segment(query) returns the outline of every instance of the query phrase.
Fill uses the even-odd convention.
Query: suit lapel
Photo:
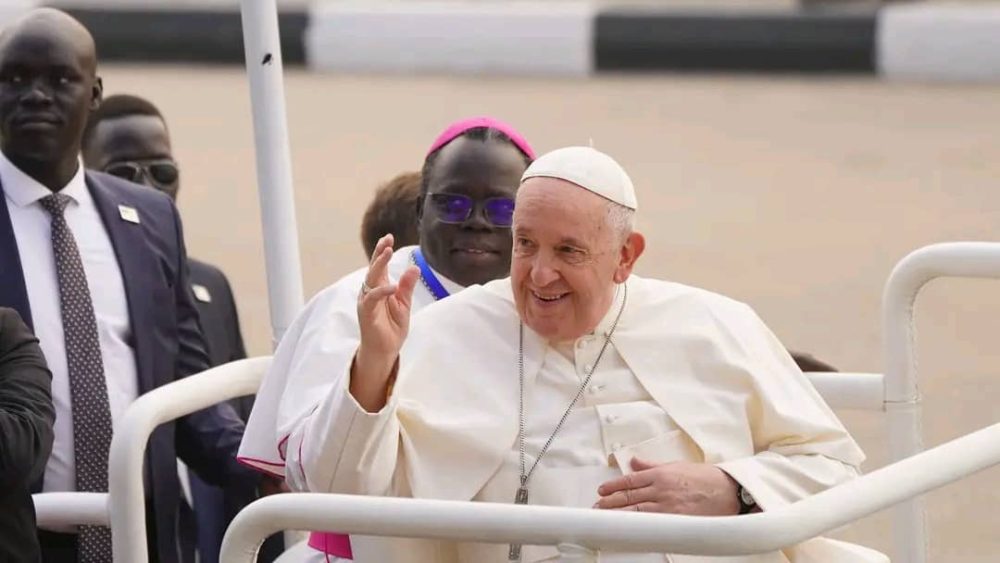
[[[155,388],[153,369],[153,342],[148,328],[153,326],[151,303],[147,280],[151,272],[155,272],[158,266],[149,250],[141,224],[122,219],[119,205],[134,206],[125,193],[109,189],[93,176],[87,172],[86,183],[112,244],[122,276],[126,294],[141,394]]]
[[[29,328],[33,328],[33,322],[23,274],[23,270],[3,187],[0,183],[0,305],[16,309]]]

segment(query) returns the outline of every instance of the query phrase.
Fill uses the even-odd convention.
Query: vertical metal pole
[[[259,196],[261,211],[273,344],[277,342],[303,306],[301,269],[283,86],[283,67],[276,0],[241,0],[241,10],[247,70],[250,84]]]
[[[918,293],[927,280],[923,275],[913,275],[919,262],[913,258],[920,255],[921,249],[909,255],[896,265],[886,284],[883,299],[883,333],[885,350],[886,400],[890,463],[907,458],[922,451],[921,405],[916,372],[914,342],[914,305]],[[915,498],[899,504],[892,509],[893,518],[894,560],[921,563],[926,562],[927,534],[923,500]]]
[[[888,417],[891,463],[922,452],[921,401],[918,385],[915,348],[914,305],[921,289],[932,280],[943,277],[1000,278],[1000,244],[987,242],[956,242],[930,245],[912,252],[897,264],[890,276],[883,295],[883,324],[886,365],[886,408]],[[895,549],[894,560],[910,563],[923,563],[927,560],[928,538],[924,501],[918,497],[897,505],[893,510],[893,525]]]
[[[283,81],[283,62],[276,0],[241,0],[241,12],[246,63],[250,87],[258,183],[272,332],[272,347],[276,345],[303,306],[303,290],[299,247]],[[286,548],[300,540],[295,532],[289,531],[285,533]]]

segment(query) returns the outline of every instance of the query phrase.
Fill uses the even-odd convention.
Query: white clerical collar
[[[615,293],[612,302],[604,316],[595,328],[591,335],[606,336],[611,329],[618,317],[625,295],[625,291],[624,284],[617,284],[615,287]]]
[[[10,201],[19,207],[25,207],[34,203],[53,192],[17,167],[0,150],[0,180],[3,186],[3,190]],[[90,198],[86,186],[83,163],[78,161],[78,167],[76,173],[60,192],[68,196],[75,202],[79,203]]]
[[[595,336],[604,337],[608,335],[617,319],[625,297],[625,291],[624,284],[617,284],[613,300],[607,312],[592,332],[582,337]],[[549,345],[559,351],[563,356],[572,361],[574,354],[574,347],[577,339],[570,340],[557,342],[549,342]]]

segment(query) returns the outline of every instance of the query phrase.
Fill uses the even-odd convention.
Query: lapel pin
[[[212,299],[209,290],[205,286],[198,284],[192,284],[192,290],[195,297],[198,301],[206,303],[211,303]]]
[[[118,207],[120,214],[121,219],[128,222],[139,224],[140,222],[139,216],[137,211],[135,208],[123,205],[119,205]]]

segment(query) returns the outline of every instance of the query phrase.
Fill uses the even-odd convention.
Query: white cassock
[[[531,504],[577,507],[592,507],[598,485],[629,470],[631,457],[657,462],[685,461],[716,464],[743,485],[765,510],[799,500],[856,476],[864,455],[764,323],[746,305],[703,290],[632,276],[628,282],[628,302],[608,349],[585,392],[529,482]],[[416,315],[402,351],[397,381],[388,404],[378,413],[366,413],[348,392],[350,359],[328,369],[340,369],[337,384],[317,407],[305,413],[284,404],[280,426],[288,436],[287,475],[292,488],[309,491],[511,503],[518,484],[518,317],[508,279],[469,289]],[[593,334],[553,347],[525,326],[526,448],[529,466],[574,396],[598,354],[625,292],[618,290],[616,300]],[[506,562],[507,545],[352,537],[356,562]],[[772,554],[714,558],[656,554],[592,554],[591,561],[752,562],[884,562],[885,556],[863,548],[820,538]],[[556,557],[555,547],[524,546],[524,562]]]
[[[281,477],[286,477],[285,459],[288,442],[288,431],[281,429],[280,419],[303,420],[326,397],[339,391],[343,371],[334,367],[351,362],[360,340],[356,311],[358,296],[368,267],[352,272],[320,292],[309,301],[283,336],[260,388],[240,446],[239,459],[244,463],[262,471]],[[414,263],[413,256],[416,246],[408,246],[395,251],[387,266],[388,277],[394,282]],[[281,560],[329,562],[335,560],[307,547],[303,541]],[[411,310],[415,312],[435,302],[435,297],[421,278],[414,290]],[[432,270],[435,277],[450,295],[460,291],[464,288]]]
[[[260,388],[239,449],[240,461],[258,469],[279,476],[285,476],[285,462],[288,433],[281,430],[279,419],[302,421],[326,397],[341,388],[342,364],[351,362],[360,340],[356,309],[360,290],[367,271],[367,266],[345,276],[313,297],[285,333],[275,353],[271,366]],[[413,252],[419,247],[409,246],[395,251],[387,266],[388,276],[394,283],[413,263]],[[422,282],[418,282],[413,294],[412,311],[416,312],[435,301],[435,297]],[[463,287],[434,272],[437,278],[450,294],[458,293]]]

